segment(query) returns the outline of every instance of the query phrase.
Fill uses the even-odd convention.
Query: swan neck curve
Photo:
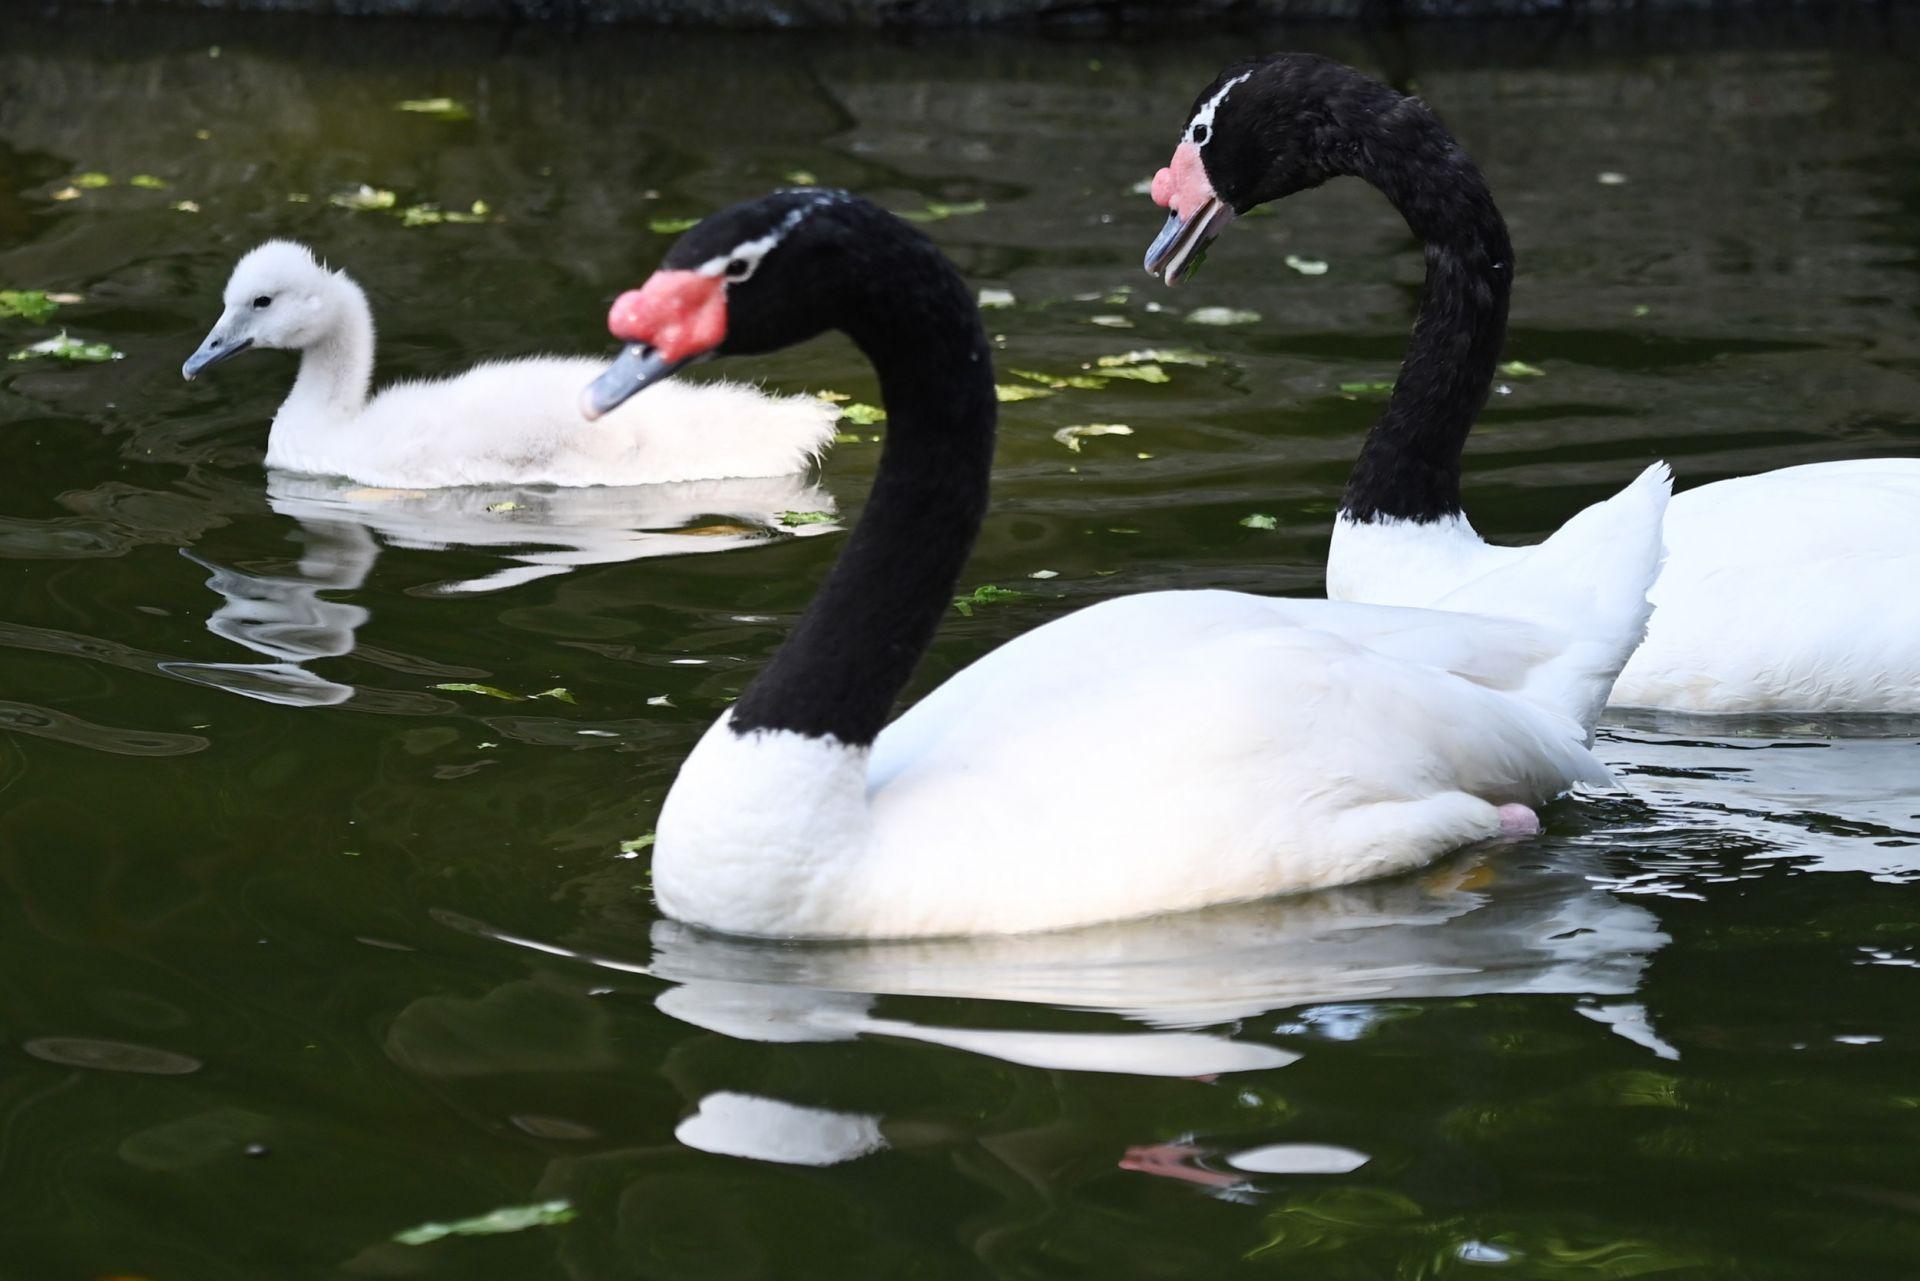
[[[1443,520],[1460,514],[1460,457],[1473,422],[1487,400],[1505,336],[1513,271],[1513,256],[1507,228],[1483,176],[1437,119],[1415,99],[1402,99],[1399,109],[1372,119],[1367,126],[1377,134],[1356,147],[1351,171],[1384,193],[1425,245],[1426,277],[1412,335],[1388,405],[1367,436],[1349,480],[1341,510],[1353,520],[1405,519],[1420,522]]]
[[[864,747],[876,738],[946,612],[986,513],[997,413],[990,349],[970,293],[954,268],[919,233],[891,226],[872,234],[885,240],[886,260],[872,263],[865,276],[873,283],[841,326],[875,366],[887,415],[884,444],[867,505],[830,573],[788,638],[731,709],[734,733],[776,728]]]
[[[358,285],[337,273],[330,285],[328,321],[317,337],[302,349],[300,367],[295,383],[275,420],[276,429],[322,429],[352,421],[365,409],[372,379],[375,348],[375,328],[367,298]]]

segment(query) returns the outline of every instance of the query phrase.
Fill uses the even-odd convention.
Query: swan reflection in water
[[[361,588],[384,546],[412,549],[497,548],[506,564],[479,577],[443,583],[439,593],[470,594],[502,590],[581,567],[744,547],[784,533],[805,536],[836,531],[838,523],[818,520],[789,529],[780,523],[783,513],[834,513],[834,499],[806,475],[579,489],[484,487],[432,490],[371,489],[344,480],[270,472],[267,494],[272,511],[293,519],[304,550],[292,575],[257,574],[218,565],[184,550],[182,554],[209,570],[207,585],[224,599],[206,623],[209,630],[264,657],[266,661],[163,664],[170,673],[262,701],[291,706],[329,706],[348,701],[356,690],[310,671],[305,664],[352,653],[357,629],[371,616],[363,606],[322,596]]]
[[[736,1040],[774,1043],[841,1042],[873,1037],[943,1047],[1026,1067],[1202,1080],[1285,1067],[1324,1041],[1361,1038],[1405,1001],[1505,993],[1565,994],[1575,1010],[1659,1057],[1675,1057],[1634,998],[1650,956],[1668,941],[1650,910],[1599,888],[1590,877],[1602,861],[1589,851],[1556,851],[1548,864],[1483,849],[1417,876],[1193,913],[1048,934],[858,943],[786,943],[719,936],[665,920],[653,923],[646,958],[623,959],[616,925],[561,945],[509,935],[453,913],[438,915],[445,925],[600,968],[664,981],[654,1007],[683,1023]],[[740,1088],[741,1081],[679,1082],[691,1109],[674,1130],[680,1144],[707,1152],[793,1165],[836,1165],[893,1146],[932,1142],[913,1125],[891,1125],[877,1110],[835,1109]],[[953,999],[1050,1007],[1089,1030],[1041,1030],[976,1007],[957,1024],[940,1012]],[[1144,1147],[1126,1168],[1152,1168]]]
[[[1652,821],[1622,824],[1596,835],[1614,842],[1645,842],[1648,848],[1634,874],[1615,880],[1615,888],[1658,893],[1677,889],[1676,875],[1707,884],[1767,875],[1782,866],[1804,872],[1864,874],[1879,882],[1898,883],[1920,879],[1920,716],[1853,718],[1846,721],[1799,722],[1773,718],[1732,721],[1651,713],[1625,713],[1604,734],[1596,750]]]

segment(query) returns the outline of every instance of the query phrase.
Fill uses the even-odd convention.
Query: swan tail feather
[[[1671,469],[1663,462],[1652,464],[1621,492],[1578,513],[1543,544],[1435,600],[1433,608],[1514,618],[1560,633],[1563,644],[1531,675],[1526,692],[1536,701],[1575,718],[1590,734],[1616,678],[1644,637],[1653,607],[1648,597],[1665,561],[1664,518],[1672,487]]]

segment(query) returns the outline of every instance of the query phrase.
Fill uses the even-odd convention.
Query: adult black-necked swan
[[[326,268],[306,246],[278,239],[260,245],[239,260],[225,288],[222,316],[181,371],[187,379],[246,350],[281,347],[302,353],[298,375],[269,432],[266,463],[272,469],[348,478],[361,484],[402,489],[498,484],[632,485],[795,474],[804,471],[831,440],[837,411],[813,397],[772,397],[745,385],[717,383],[668,386],[632,404],[596,431],[581,422],[577,409],[579,385],[604,367],[604,358],[539,356],[488,362],[447,380],[398,382],[369,399],[376,334],[366,295],[344,272]]]
[[[1424,104],[1339,63],[1311,55],[1279,54],[1230,67],[1198,95],[1170,164],[1152,182],[1152,197],[1171,214],[1146,257],[1147,270],[1173,285],[1192,272],[1203,249],[1237,214],[1349,174],[1384,193],[1426,245],[1427,281],[1409,347],[1390,401],[1362,447],[1336,521],[1326,576],[1330,598],[1426,606],[1471,584],[1474,607],[1497,611],[1501,596],[1525,596],[1560,553],[1546,550],[1592,531],[1569,525],[1539,547],[1489,546],[1468,523],[1460,502],[1460,456],[1471,425],[1488,397],[1505,331],[1514,262],[1506,228],[1477,166]],[[1614,705],[1716,714],[1920,712],[1920,459],[1896,458],[1806,465],[1700,486],[1674,498],[1665,526],[1670,558],[1651,596],[1656,606],[1645,641],[1613,687]]]
[[[868,505],[821,588],[782,646],[687,757],[658,818],[652,884],[666,914],[701,926],[751,935],[877,937],[1031,931],[1132,917],[1355,881],[1407,869],[1471,841],[1538,829],[1533,808],[1578,783],[1607,780],[1587,743],[1604,695],[1644,629],[1669,484],[1663,467],[1582,518],[1609,554],[1573,557],[1522,619],[1200,590],[1128,595],[1070,614],[1017,638],[968,667],[889,725],[890,709],[936,632],[986,511],[997,413],[990,351],[966,283],[926,237],[863,199],[812,189],[781,192],[713,215],[682,236],[647,283],[614,303],[609,328],[630,346],[586,393],[587,413],[602,413],[696,357],[770,352],[837,328],[874,363],[887,409],[887,433]]]

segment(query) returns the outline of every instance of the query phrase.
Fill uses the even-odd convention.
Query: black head
[[[908,230],[882,210],[841,190],[787,189],[712,214],[680,237],[645,284],[618,297],[609,314],[609,330],[629,345],[612,367],[589,387],[582,410],[593,419],[686,364],[713,356],[762,353],[799,343],[831,328],[847,328],[870,282],[876,226]]]
[[[1151,190],[1156,203],[1169,210],[1169,221],[1146,255],[1146,270],[1174,285],[1193,272],[1209,244],[1238,213],[1319,185],[1336,176],[1364,172],[1373,139],[1392,134],[1407,105],[1419,105],[1384,84],[1349,67],[1317,55],[1281,53],[1228,67],[1198,95],[1189,111],[1171,163],[1156,175]]]

